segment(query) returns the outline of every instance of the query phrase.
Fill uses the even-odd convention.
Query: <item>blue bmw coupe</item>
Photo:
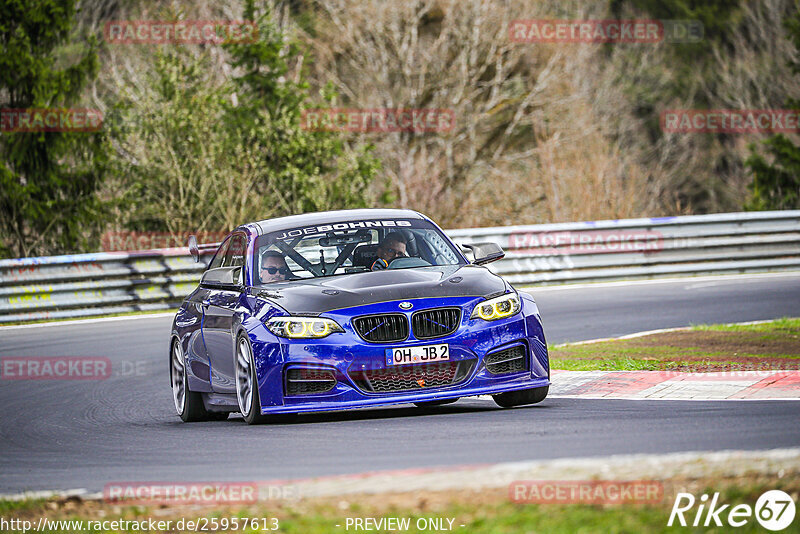
[[[242,225],[229,234],[217,249],[198,286],[183,302],[172,325],[169,358],[174,407],[184,421],[225,419],[229,413],[239,412],[249,424],[264,422],[270,414],[313,412],[402,403],[424,406],[451,403],[464,396],[492,395],[498,405],[507,407],[537,403],[546,398],[550,382],[548,354],[539,311],[532,296],[514,290],[509,283],[483,266],[504,256],[503,250],[494,243],[464,244],[474,258],[471,262],[432,220],[411,210],[362,209],[290,216]],[[190,249],[197,260],[199,246],[190,238]]]

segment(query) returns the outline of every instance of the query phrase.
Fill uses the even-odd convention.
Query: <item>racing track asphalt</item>
[[[800,445],[797,401],[635,401],[550,398],[535,406],[504,411],[484,399],[463,399],[456,404],[423,410],[405,406],[303,416],[258,427],[248,427],[237,415],[224,422],[183,424],[174,414],[168,381],[166,347],[171,318],[153,317],[81,324],[58,324],[17,329],[0,329],[0,358],[19,356],[104,356],[112,359],[112,377],[102,381],[0,381],[0,494],[29,490],[85,488],[96,492],[109,482],[144,481],[244,481],[295,478],[409,468],[619,454],[735,449],[765,449]],[[542,311],[549,343],[558,343],[703,322],[739,322],[800,315],[800,274],[621,284],[565,289],[532,290]]]

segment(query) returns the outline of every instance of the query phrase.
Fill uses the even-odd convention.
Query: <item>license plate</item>
[[[396,365],[415,364],[449,360],[449,345],[444,344],[438,345],[416,346],[391,348],[385,350],[386,360],[386,365]]]

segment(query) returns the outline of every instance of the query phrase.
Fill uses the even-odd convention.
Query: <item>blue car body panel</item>
[[[253,241],[263,232],[257,223],[236,229],[248,238],[247,261],[244,271],[245,291],[213,290],[200,286],[185,299],[173,322],[173,337],[180,340],[185,354],[188,388],[202,393],[207,409],[214,411],[238,411],[234,384],[235,339],[244,332],[252,345],[262,414],[326,411],[381,405],[451,399],[550,386],[548,351],[539,311],[532,296],[520,292],[521,310],[513,316],[494,321],[470,318],[475,307],[486,299],[488,295],[422,296],[410,294],[401,299],[373,302],[365,297],[366,304],[323,310],[316,315],[335,320],[344,330],[320,339],[287,339],[274,334],[264,325],[269,318],[291,314],[281,304],[280,295],[273,295],[261,288],[254,288]],[[458,369],[467,371],[458,383],[387,392],[369,392],[353,378],[362,372],[371,371],[404,374],[416,364],[390,366],[387,362],[386,349],[444,344],[449,346],[449,362],[464,362]],[[367,342],[354,330],[353,319],[364,315],[404,314],[410,322],[413,312],[442,307],[459,308],[460,318],[457,328],[450,335],[418,340],[411,328],[404,342]],[[287,368],[314,371],[327,370],[336,376],[336,386],[327,392],[288,395],[285,386]],[[485,356],[516,346],[522,347],[527,355],[525,370],[493,375],[486,367]],[[486,271],[483,275],[498,278],[482,266],[459,266],[468,275]],[[401,302],[412,304],[406,311],[400,307]],[[514,290],[503,281],[505,293]],[[381,300],[373,294],[371,300]],[[445,269],[443,276],[451,276]]]

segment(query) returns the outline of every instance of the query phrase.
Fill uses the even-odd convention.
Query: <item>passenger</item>
[[[272,250],[268,250],[261,255],[261,264],[260,277],[262,283],[268,283],[286,280],[292,276],[292,272],[288,266],[283,255],[279,252]]]
[[[407,256],[406,251],[407,241],[404,235],[399,232],[391,232],[380,242],[377,252],[378,257],[371,267],[372,271],[382,270],[387,268],[394,259]]]

